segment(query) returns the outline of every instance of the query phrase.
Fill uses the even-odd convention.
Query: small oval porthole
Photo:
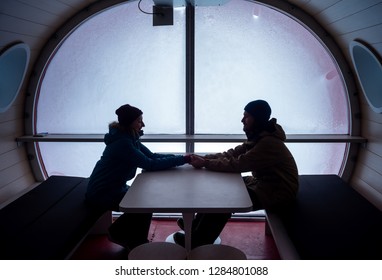
[[[358,78],[367,101],[369,105],[373,111],[378,113],[382,113],[382,66],[380,61],[368,47],[361,43],[356,41],[350,42],[350,51],[352,59]]]
[[[23,82],[29,61],[30,55],[30,51],[29,46],[23,43],[19,43],[11,47],[0,53],[0,113],[5,112],[12,104],[16,98],[19,92],[21,86]]]

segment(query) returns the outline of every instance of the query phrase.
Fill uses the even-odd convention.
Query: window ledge
[[[199,135],[150,134],[141,137],[141,142],[184,142],[188,143],[203,142],[242,142],[246,140],[245,135],[216,134],[212,135],[198,134]],[[291,143],[366,143],[367,139],[360,136],[354,136],[342,134],[287,134],[286,142]],[[103,142],[104,134],[40,134],[36,135],[29,135],[17,137],[16,140],[18,143],[31,142]]]

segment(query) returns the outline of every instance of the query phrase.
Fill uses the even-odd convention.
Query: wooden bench
[[[111,224],[111,212],[107,213],[97,212],[86,207],[84,200],[88,180],[80,177],[52,176],[33,189],[0,210],[0,259],[67,259],[98,221]]]
[[[351,187],[338,176],[334,175],[300,175],[300,188],[296,202],[288,211],[281,213],[266,212],[267,225],[266,234],[272,234],[282,259],[324,259],[328,260],[337,259],[382,259],[382,212]]]

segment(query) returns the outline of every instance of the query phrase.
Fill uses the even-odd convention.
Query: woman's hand
[[[197,155],[193,155],[191,156],[191,160],[190,164],[195,168],[201,168],[205,166],[205,159],[202,157]]]

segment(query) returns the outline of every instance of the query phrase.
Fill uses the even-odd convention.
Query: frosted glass
[[[273,9],[246,1],[232,0],[225,5],[216,7],[196,7],[196,20],[195,42],[196,46],[195,83],[195,133],[242,133],[241,121],[244,106],[250,101],[257,99],[266,99],[273,109],[272,117],[276,117],[287,133],[333,133],[344,134],[348,133],[348,103],[342,78],[332,57],[317,39],[303,26],[291,18]]]
[[[287,143],[287,146],[293,155],[298,167],[299,174],[340,174],[341,169],[347,144],[341,143]],[[203,154],[204,153],[214,153],[226,151],[231,148],[234,148],[241,143],[195,143],[195,153]]]
[[[202,143],[195,143],[195,149],[194,149],[196,154],[218,153],[221,152],[226,151],[240,144],[241,143],[227,143],[229,142],[221,143],[204,143],[200,142]]]
[[[344,161],[344,156],[346,151],[347,145],[346,143],[287,143],[287,145],[294,157],[298,167],[299,174],[335,174],[340,175],[342,166]]]
[[[148,143],[144,143],[144,145],[148,147],[152,152],[159,153],[168,153],[181,154],[186,152],[186,144],[184,143],[175,143],[177,142],[169,143],[154,143],[150,142]]]
[[[101,156],[105,146],[103,143],[74,143],[70,142],[66,143],[60,143],[40,142],[38,145],[41,151],[42,161],[48,176],[57,175],[89,177],[96,163]]]
[[[152,26],[152,15],[145,15],[137,9],[137,2],[116,6],[98,14],[80,25],[63,43],[51,59],[42,82],[37,107],[37,132],[62,133],[105,133],[108,124],[116,119],[115,111],[120,105],[128,103],[138,107],[144,112],[145,133],[184,133],[185,111],[185,31],[184,8],[174,9],[174,26]],[[151,11],[152,7],[150,1],[142,1],[142,9]]]
[[[105,147],[105,144],[101,143],[57,143],[41,142],[38,144],[40,150],[44,152],[41,153],[43,163],[48,176],[58,175],[89,177],[96,163],[100,158]],[[185,152],[185,143],[144,143],[152,152],[163,153],[171,153],[180,154]],[[140,173],[139,169],[136,174]]]

